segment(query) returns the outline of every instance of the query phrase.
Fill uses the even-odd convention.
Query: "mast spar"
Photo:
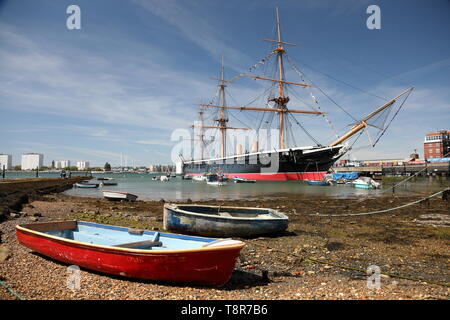
[[[226,126],[227,119],[225,119],[225,109],[235,109],[253,111],[266,111],[279,113],[279,149],[286,149],[285,124],[287,119],[285,118],[286,113],[291,112],[292,113],[318,115],[323,114],[323,112],[304,110],[291,110],[286,107],[290,99],[285,94],[285,84],[294,85],[304,87],[311,87],[311,85],[302,83],[298,83],[285,80],[285,76],[283,60],[283,56],[285,52],[283,45],[295,46],[297,44],[281,41],[281,28],[278,8],[276,8],[277,40],[265,39],[263,40],[270,42],[277,43],[277,47],[273,51],[277,57],[277,69],[278,79],[273,79],[265,77],[249,75],[244,75],[251,78],[262,80],[277,82],[278,88],[278,96],[268,100],[275,102],[277,108],[237,106],[225,106],[225,100],[224,96],[225,82],[223,75],[223,57],[222,60],[222,78],[220,79],[220,88],[221,100],[219,105],[209,104],[200,104],[200,106],[219,108],[222,109],[220,113],[221,117],[217,120],[219,124],[218,128],[221,128],[222,140],[222,156],[225,157],[225,129],[243,129],[241,128],[230,128]]]
[[[219,119],[217,119],[218,124],[220,128],[221,136],[221,157],[225,157],[226,155],[226,125],[228,121],[228,120],[225,116],[225,90],[226,84],[225,86],[224,71],[224,58],[222,55],[221,64],[221,75],[219,87],[220,89],[220,105],[222,106],[220,109],[220,115]]]
[[[367,122],[369,120],[387,108],[391,107],[400,97],[410,92],[414,89],[414,87],[410,87],[397,96],[381,106],[357,123],[353,125],[353,127],[346,133],[341,137],[337,139],[329,145],[333,147],[341,143],[349,138],[369,125]]]
[[[222,55],[221,62],[221,75],[220,79],[213,78],[216,80],[219,80],[219,105],[203,104],[199,104],[200,106],[205,107],[212,107],[212,106],[220,108],[220,111],[218,119],[215,119],[217,126],[207,126],[203,125],[203,121],[199,127],[203,128],[218,129],[220,130],[221,139],[220,150],[220,155],[222,158],[226,157],[226,130],[249,130],[249,128],[244,128],[228,127],[227,124],[228,120],[225,112],[228,107],[226,107],[225,94],[225,90],[226,86],[225,83],[229,81],[224,79],[224,58]]]

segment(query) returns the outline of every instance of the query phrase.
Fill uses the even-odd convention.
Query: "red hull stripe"
[[[225,173],[223,174],[229,178],[240,177],[255,180],[277,181],[296,180],[323,180],[326,171],[319,172],[290,172],[269,174],[255,173]],[[199,174],[186,174],[189,176],[201,175]]]

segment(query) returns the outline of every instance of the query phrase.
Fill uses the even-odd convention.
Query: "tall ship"
[[[338,106],[324,91],[315,85],[306,81],[304,73],[292,63],[292,59],[287,54],[286,47],[296,45],[282,40],[279,13],[277,7],[276,18],[275,39],[264,40],[272,45],[270,53],[244,73],[239,74],[228,80],[225,79],[223,56],[220,74],[216,95],[210,103],[200,103],[199,119],[193,126],[197,150],[197,159],[180,154],[180,160],[177,164],[177,173],[193,176],[209,173],[220,173],[230,178],[237,177],[258,180],[321,180],[335,162],[353,147],[348,143],[349,139],[365,131],[370,127],[379,130],[378,140],[400,110],[413,88],[409,88],[394,98],[389,100],[362,119],[351,118],[355,120],[348,131],[341,135],[335,134],[334,140],[325,146],[319,143],[296,117],[297,115],[318,116],[326,117],[326,113],[322,111],[315,96],[310,91],[311,103],[304,103],[309,109],[293,109],[288,106],[290,96],[299,97],[295,90],[317,89]],[[227,105],[227,88],[229,84],[243,77],[265,82],[268,86],[259,97],[244,105]],[[228,124],[231,112],[259,114],[259,119],[254,127],[249,126],[235,127]],[[292,129],[293,122],[315,143],[309,146],[299,146],[295,144],[295,135]],[[250,150],[244,150],[243,144],[236,143],[231,153],[226,149],[231,145],[229,132],[233,132],[231,138],[245,137]],[[300,79],[296,82],[286,79],[285,65],[287,61]],[[393,108],[398,100],[400,105],[397,109]],[[244,123],[234,115],[237,122]],[[212,121],[212,124],[207,125],[206,120]],[[206,119],[207,112],[212,114]],[[256,100],[260,105],[253,105]],[[209,135],[213,139],[205,139]],[[213,131],[208,134],[206,130]],[[301,97],[298,101],[304,101]],[[257,73],[267,71],[263,74]]]

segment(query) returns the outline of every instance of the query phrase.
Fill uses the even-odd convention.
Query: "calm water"
[[[156,181],[152,180],[153,174],[113,174],[93,174],[94,177],[113,177],[118,186],[104,186],[103,189],[128,192],[138,195],[138,200],[157,200],[161,199],[170,200],[185,200],[189,198],[193,200],[219,199],[221,200],[259,198],[277,193],[283,193],[307,195],[325,195],[340,198],[345,198],[369,195],[389,195],[391,191],[383,191],[394,183],[390,181],[383,184],[383,188],[378,190],[370,190],[356,189],[350,185],[320,186],[310,186],[303,182],[292,181],[282,182],[273,182],[259,181],[255,183],[244,183],[238,184],[228,181],[228,185],[219,187],[207,185],[206,182],[197,182],[190,180],[182,180],[181,177],[172,178],[167,182]],[[429,193],[441,190],[450,184],[449,178],[439,181],[435,178],[420,178],[413,182],[409,182],[404,186],[396,188],[396,194],[418,194],[415,192]],[[93,197],[102,197],[102,188],[94,189],[88,189],[72,188],[64,194]],[[6,178],[18,178],[35,177],[35,173],[12,173],[6,172]],[[51,177],[59,177],[58,173],[44,173],[39,174],[40,178]],[[74,172],[71,176],[77,176]]]

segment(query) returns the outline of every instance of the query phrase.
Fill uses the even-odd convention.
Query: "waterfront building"
[[[24,170],[34,170],[42,167],[43,165],[44,154],[32,153],[22,154],[21,165],[21,169]]]
[[[439,131],[427,133],[425,136],[424,145],[424,159],[440,158],[449,157],[448,153],[450,152],[450,130],[437,130]]]
[[[4,167],[6,171],[12,169],[12,156],[7,154],[0,154],[0,170],[3,170]]]
[[[78,169],[79,170],[87,170],[89,167],[90,166],[89,161],[79,161],[79,163],[78,161],[76,165]]]
[[[68,167],[70,167],[70,160],[62,160],[58,161],[55,161],[54,166],[57,169],[62,169]]]

